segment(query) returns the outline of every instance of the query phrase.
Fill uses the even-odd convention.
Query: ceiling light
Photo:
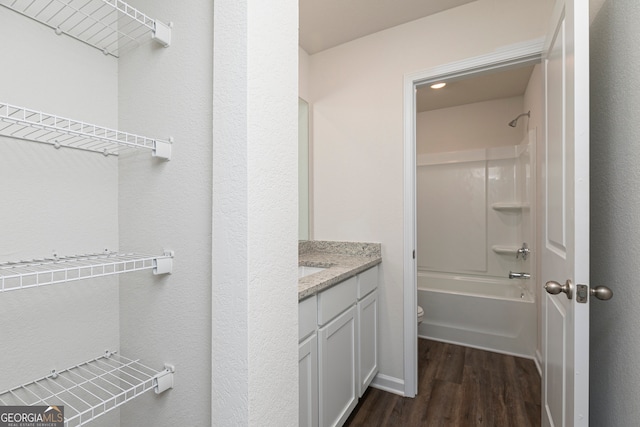
[[[442,82],[438,83],[436,83],[431,85],[430,87],[433,89],[440,89],[446,86],[446,83]]]

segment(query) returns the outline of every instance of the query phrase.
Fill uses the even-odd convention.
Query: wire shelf
[[[167,160],[171,159],[171,141],[159,140],[103,127],[5,103],[0,103],[0,135],[20,139],[50,144],[57,148],[66,147],[101,153],[105,155],[116,155],[124,150],[141,149],[151,150],[153,155]]]
[[[142,270],[153,270],[154,274],[162,274],[171,273],[173,253],[168,251],[162,256],[131,253],[120,254],[115,252],[99,254],[80,255],[23,261],[0,263],[0,292],[24,289],[53,284],[113,275]]]
[[[137,360],[129,359],[108,350],[105,355],[58,372],[54,371],[44,377],[0,393],[0,404],[14,406],[64,406],[65,420],[65,427],[80,426],[155,388],[158,384],[158,378],[173,374],[174,368],[167,364],[164,370],[160,372],[144,365]],[[171,377],[171,387],[174,382]]]
[[[170,26],[151,18],[121,0],[0,0],[1,5],[39,22],[55,30],[57,35],[63,33],[98,49],[107,54],[118,57],[123,53],[144,43],[153,38],[166,47],[171,43],[171,31]]]

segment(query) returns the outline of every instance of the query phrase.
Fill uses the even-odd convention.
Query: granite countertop
[[[300,278],[298,284],[298,297],[299,301],[328,288],[382,262],[380,243],[341,242],[319,241],[299,241],[299,266],[320,267],[326,268],[326,270]]]

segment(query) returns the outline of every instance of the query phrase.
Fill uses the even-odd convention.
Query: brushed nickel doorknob
[[[547,293],[554,295],[564,292],[568,299],[572,299],[573,293],[573,286],[571,281],[568,278],[565,284],[561,284],[555,281],[547,281],[544,287]]]
[[[598,287],[594,287],[590,288],[590,292],[591,296],[601,300],[608,300],[612,298],[613,294],[612,290],[609,288],[605,286],[596,286]]]

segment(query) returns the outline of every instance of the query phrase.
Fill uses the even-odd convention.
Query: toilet
[[[421,322],[422,323],[424,315],[424,311],[422,307],[418,305],[417,310],[417,318],[418,326]]]

